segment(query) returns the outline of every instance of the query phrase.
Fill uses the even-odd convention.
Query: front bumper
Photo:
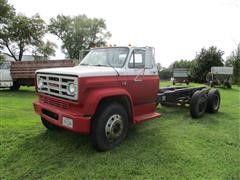
[[[56,107],[54,107],[50,105],[42,103],[38,101],[33,103],[35,112],[38,114],[50,123],[59,127],[78,133],[89,134],[90,132],[90,124],[91,120],[90,117],[83,117],[83,115],[73,112],[69,110],[63,110]],[[67,126],[63,124],[63,117],[69,118],[72,119],[72,128]]]
[[[9,87],[13,86],[13,82],[11,81],[1,81],[0,83],[0,87],[6,88]]]

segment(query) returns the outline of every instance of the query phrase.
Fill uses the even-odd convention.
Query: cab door
[[[155,103],[158,88],[158,84],[159,80],[157,73],[157,68],[155,71],[154,66],[154,55],[152,51],[152,48],[135,48],[132,52],[127,68],[128,74],[128,90],[132,96],[133,104],[137,106],[146,104]]]

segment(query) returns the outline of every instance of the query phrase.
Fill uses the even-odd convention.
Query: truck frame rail
[[[205,112],[205,111],[210,112],[217,112],[219,108],[220,104],[220,95],[217,89],[211,89],[207,87],[201,86],[203,87],[190,87],[192,88],[180,86],[182,87],[171,86],[173,87],[166,87],[159,89],[159,91],[157,95],[156,105],[160,104],[163,106],[176,106],[189,107],[190,109],[191,116],[194,118],[198,118],[202,116]]]

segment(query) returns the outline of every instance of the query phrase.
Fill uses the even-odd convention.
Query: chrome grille
[[[40,96],[40,100],[45,103],[53,106],[61,108],[67,110],[65,109],[69,109],[69,104],[65,102],[64,102],[61,100],[57,100],[52,98],[44,97]]]
[[[65,98],[66,99],[77,100],[78,96],[78,81],[77,77],[71,76],[58,75],[50,74],[37,74],[37,85],[38,85],[40,80],[43,84],[40,88],[38,87],[38,92],[42,92],[47,94],[52,95],[59,97]],[[76,93],[72,95],[68,93],[68,85],[69,83],[73,83],[75,85],[76,89]]]

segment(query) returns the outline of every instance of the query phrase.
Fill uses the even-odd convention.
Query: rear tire
[[[41,118],[42,123],[48,130],[52,130],[51,131],[59,129],[58,127],[50,123],[42,117]]]
[[[231,89],[232,87],[231,83],[229,82],[225,82],[225,87]]]
[[[16,80],[14,83],[13,81],[13,86],[10,87],[10,90],[15,91],[19,90],[20,86],[20,85]]]
[[[213,89],[208,92],[207,108],[207,112],[211,113],[215,113],[219,110],[220,104],[220,94],[218,90],[217,89]]]
[[[91,136],[94,148],[99,151],[106,151],[111,149],[115,147],[121,143],[125,138],[127,134],[128,130],[128,116],[126,111],[124,107],[118,103],[114,102],[116,103],[106,103],[102,105],[97,113],[93,119],[91,130]]]
[[[197,118],[201,117],[205,113],[207,106],[207,94],[203,91],[196,91],[191,98],[190,105],[190,113],[193,118]]]

